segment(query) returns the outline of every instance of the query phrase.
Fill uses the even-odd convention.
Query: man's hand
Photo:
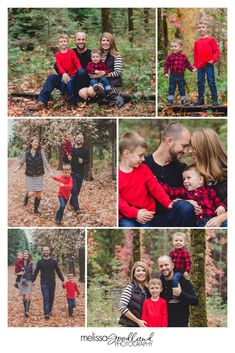
[[[202,210],[201,206],[199,206],[197,202],[193,200],[186,200],[187,202],[191,203],[194,208],[195,214],[198,215],[202,212]]]
[[[67,156],[68,160],[72,160],[72,155],[70,154]]]
[[[155,212],[149,211],[145,209],[140,209],[137,214],[137,219],[136,217],[137,222],[144,224],[152,220],[153,216],[154,216]]]
[[[169,77],[169,76],[170,75],[166,74],[164,75],[167,80]]]
[[[186,280],[189,276],[189,274],[186,270],[183,275],[185,279],[186,277]]]
[[[83,163],[83,159],[82,158],[78,158],[78,161],[81,165]]]
[[[178,287],[174,288],[172,288],[173,296],[177,296],[176,297],[180,296],[180,295],[182,291],[180,284],[179,283]]]

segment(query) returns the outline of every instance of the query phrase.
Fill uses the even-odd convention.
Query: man
[[[80,61],[82,68],[78,70],[77,76],[75,81],[76,83],[76,91],[78,92],[81,88],[89,86],[89,78],[88,74],[85,69],[89,61],[91,61],[91,50],[87,48],[87,37],[86,33],[82,32],[78,32],[75,36],[75,40],[76,48],[73,48],[77,56]],[[50,74],[47,78],[45,83],[38,97],[38,101],[31,110],[38,110],[46,108],[52,92],[55,88],[60,89],[60,76],[57,74]],[[55,69],[57,72],[57,68],[55,65]]]
[[[35,281],[40,270],[41,280],[41,289],[43,297],[43,302],[45,319],[49,319],[52,314],[52,310],[53,306],[55,289],[56,284],[55,281],[55,271],[62,283],[64,282],[64,278],[61,271],[58,266],[56,261],[50,257],[50,249],[47,247],[43,247],[43,255],[42,259],[38,261],[33,277],[33,282]]]
[[[84,138],[83,134],[78,134],[75,140],[75,144],[72,150],[72,156],[69,157],[69,160],[71,160],[72,175],[73,181],[73,186],[71,194],[70,203],[70,204],[73,208],[75,212],[80,213],[80,209],[78,200],[78,196],[81,188],[84,177],[84,166],[89,163],[89,157],[87,149],[84,146]]]
[[[182,157],[190,143],[190,133],[185,127],[180,124],[171,123],[163,131],[160,145],[154,153],[145,158],[145,162],[159,181],[167,184],[172,187],[178,187],[183,185],[182,173],[187,164],[185,164],[180,162],[180,158]],[[157,204],[157,214],[154,220],[154,226],[165,226],[180,227],[195,226],[196,223],[195,212],[201,212],[196,202],[189,202],[181,200],[176,202],[171,210],[166,210],[161,204]]]
[[[161,277],[162,285],[163,289],[161,293],[161,297],[167,301],[168,305],[168,327],[188,327],[189,319],[189,305],[198,306],[198,297],[190,281],[182,277],[177,288],[171,288],[171,281],[173,277],[174,271],[174,265],[170,256],[164,255],[158,258],[158,267],[161,273]],[[171,303],[172,296],[176,297],[178,300],[177,302]]]

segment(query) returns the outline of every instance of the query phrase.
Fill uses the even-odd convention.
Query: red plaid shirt
[[[180,53],[174,54],[172,53],[167,56],[166,59],[164,66],[164,74],[167,74],[169,70],[173,73],[184,73],[188,68],[191,72],[193,70],[193,66],[190,64],[189,60],[185,54],[181,52]]]
[[[71,142],[65,139],[62,144],[61,149],[61,151],[62,157],[67,156],[72,154],[72,146]]]
[[[191,269],[191,264],[190,253],[183,247],[181,248],[172,250],[169,255],[171,257],[174,264],[174,269],[183,273],[185,272],[185,271],[189,273]]]
[[[197,220],[200,220],[206,217],[212,217],[216,216],[215,210],[220,206],[226,207],[225,203],[221,201],[221,200],[217,195],[213,187],[205,186],[204,185],[192,191],[188,191],[183,187],[171,187],[168,185],[160,182],[164,190],[165,190],[172,200],[176,198],[180,198],[189,200],[193,200],[197,202],[199,206],[201,206],[202,210],[201,214],[196,216]]]
[[[111,72],[110,71],[107,67],[105,63],[106,62],[101,61],[97,63],[93,63],[92,61],[90,62],[89,62],[86,68],[88,72],[92,74],[95,73],[95,70],[104,71],[107,73]]]

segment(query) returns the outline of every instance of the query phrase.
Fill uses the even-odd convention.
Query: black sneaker
[[[50,319],[50,315],[48,314],[46,314],[45,317],[46,320],[49,320]]]
[[[97,95],[101,96],[105,95],[105,91],[103,87],[101,85],[97,84],[96,83],[93,87],[93,88]]]
[[[218,100],[212,100],[212,106],[218,106],[219,105]]]
[[[61,220],[57,219],[55,219],[55,223],[58,225],[61,225]]]
[[[173,100],[167,100],[167,101],[166,105],[169,106],[173,105]]]
[[[197,106],[205,105],[204,98],[198,98],[196,102],[194,102],[194,104],[192,105]]]
[[[17,282],[16,284],[15,282],[14,287],[18,289],[19,287]]]

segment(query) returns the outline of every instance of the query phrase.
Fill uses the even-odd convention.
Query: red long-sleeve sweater
[[[74,299],[75,297],[75,293],[77,293],[77,295],[80,295],[80,291],[79,291],[76,283],[72,281],[73,282],[68,281],[64,283],[63,284],[63,288],[66,289],[66,298],[70,299]]]
[[[66,177],[62,175],[59,177],[54,176],[53,178],[54,180],[64,184],[64,186],[60,186],[58,192],[58,196],[62,196],[67,200],[69,200],[72,188],[72,177]]]
[[[133,218],[137,218],[137,214],[140,209],[145,209],[149,211],[156,211],[156,200],[160,202],[164,207],[168,208],[171,202],[172,202],[169,197],[159,183],[147,165],[141,164],[139,167],[135,168],[129,173],[123,172],[119,169],[119,209],[120,217]]]
[[[142,313],[141,319],[147,322],[147,327],[168,327],[168,320],[167,303],[165,299],[161,298],[158,299],[158,301],[154,301],[150,298],[146,299],[143,304]]]
[[[77,69],[80,69],[81,68],[81,64],[77,56],[73,50],[68,49],[67,52],[63,53],[62,52],[58,52],[55,54],[56,64],[59,72],[62,76],[65,72],[66,73],[69,75],[75,75],[77,71]]]
[[[203,38],[200,38],[194,41],[194,66],[198,69],[199,69],[206,65],[210,61],[216,62],[219,60],[220,56],[220,52],[219,47],[214,37],[207,37]]]

